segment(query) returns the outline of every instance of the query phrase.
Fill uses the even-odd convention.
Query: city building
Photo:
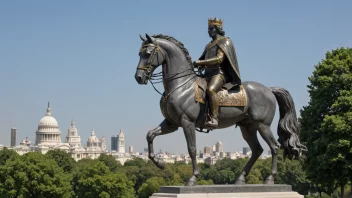
[[[38,127],[35,133],[35,143],[33,146],[31,141],[27,138],[21,141],[20,145],[15,146],[11,148],[21,155],[33,151],[38,151],[44,154],[50,150],[58,149],[63,150],[71,154],[72,157],[77,161],[81,159],[88,158],[95,159],[99,157],[103,153],[108,153],[106,149],[106,144],[104,136],[100,141],[95,135],[94,130],[92,132],[91,137],[89,137],[87,142],[87,146],[82,146],[80,137],[75,126],[74,121],[71,121],[71,125],[69,129],[68,128],[68,133],[64,143],[62,141],[61,133],[59,129],[59,125],[57,121],[53,116],[51,110],[50,104],[48,102],[47,110],[45,116],[41,118],[39,122]]]
[[[218,153],[223,152],[223,146],[222,142],[218,141],[216,144],[216,152],[220,152]]]
[[[12,147],[16,146],[16,134],[17,136],[16,132],[17,134],[17,129],[15,128],[11,128],[11,141],[10,146]]]
[[[118,138],[118,153],[125,153],[125,140],[124,135],[121,129],[120,128],[120,132]]]
[[[208,146],[209,147],[204,147],[204,154],[211,154],[213,152],[213,148]]]
[[[243,155],[247,155],[247,154],[250,150],[250,148],[248,147],[243,147]]]
[[[70,143],[68,144],[72,147],[80,147],[81,145],[81,139],[79,135],[78,136],[78,131],[76,127],[75,128],[74,120],[72,120],[71,123],[71,125],[69,129],[68,128],[68,133],[66,139],[66,143]]]
[[[36,134],[35,144],[39,146],[43,145],[44,146],[57,145],[61,143],[61,134],[57,120],[52,116],[51,111],[50,105],[48,102],[47,112],[45,116],[40,119],[38,127]]]
[[[109,152],[106,147],[106,141],[105,137],[98,138],[96,130],[92,130],[85,146],[81,144],[81,138],[78,133],[74,120],[73,119],[67,131],[67,135],[62,143],[62,135],[57,120],[53,117],[51,108],[49,102],[48,104],[45,116],[40,119],[38,126],[35,132],[35,140],[33,145],[27,136],[19,145],[16,145],[17,129],[13,128],[11,130],[11,148],[21,155],[34,151],[38,151],[44,154],[49,151],[55,149],[63,150],[70,154],[74,160],[78,161],[78,160],[87,158],[94,159],[98,158],[103,153],[111,155],[123,165],[127,161],[136,158],[141,158],[144,160],[148,160],[148,148],[144,148],[144,152],[141,153],[135,152],[134,146],[130,145],[127,153],[125,148],[126,144],[125,135],[121,128],[118,135],[111,137],[111,151]],[[215,145],[204,147],[204,153],[198,150],[197,153],[197,163],[205,163],[213,165],[220,160],[227,158],[234,159],[250,157],[251,152],[249,147],[243,147],[242,152],[224,152],[223,145],[219,140]],[[155,153],[155,157],[160,161],[167,163],[173,163],[178,162],[191,163],[191,159],[188,153],[179,155],[172,154],[168,152],[164,152],[160,149],[160,153]],[[268,154],[260,157],[264,159],[270,157],[271,157],[270,152]],[[0,150],[4,148],[4,146],[0,144]]]
[[[135,153],[134,148],[131,144],[129,148],[129,153],[132,154],[134,154]]]
[[[122,165],[128,160],[130,160],[137,156],[135,155],[133,146],[130,146],[129,148],[129,152],[126,152],[125,145],[125,137],[123,131],[120,129],[119,135],[115,138],[117,138],[117,150],[113,150],[111,151],[111,155],[115,157],[115,159],[121,163]]]
[[[111,151],[117,151],[118,149],[118,137],[117,136],[113,136],[112,138],[111,136]]]

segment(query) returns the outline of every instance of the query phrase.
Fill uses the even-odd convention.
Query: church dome
[[[99,138],[95,136],[95,133],[93,128],[91,135],[88,139],[88,142],[91,143],[99,143],[100,142]]]
[[[100,142],[99,138],[95,136],[95,133],[93,128],[91,135],[88,139],[87,143],[87,147],[99,147],[100,143]]]
[[[52,116],[51,111],[50,105],[48,104],[47,112],[45,116],[41,118],[41,121],[40,119],[38,127],[47,127],[58,128],[59,126],[57,120]]]
[[[45,116],[41,118],[40,122],[39,120],[38,128],[36,132],[36,145],[42,144],[45,145],[55,145],[61,143],[61,134],[57,120],[52,116],[51,111],[50,104],[48,103],[47,111]]]
[[[55,127],[59,127],[58,124],[57,120],[54,117],[50,116],[44,116],[39,122],[39,126],[46,126]]]

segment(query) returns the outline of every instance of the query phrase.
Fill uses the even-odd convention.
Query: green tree
[[[124,166],[136,166],[140,168],[146,166],[147,164],[147,162],[141,158],[138,158],[138,157],[132,160],[129,160],[124,163]]]
[[[213,185],[214,184],[212,180],[198,180],[197,183],[197,185]]]
[[[172,179],[169,183],[166,184],[169,185],[176,185],[176,186],[180,185],[184,185],[184,183],[181,178],[179,174],[175,173],[174,173],[173,177],[173,181]]]
[[[138,178],[137,177],[139,173],[139,167],[135,166],[124,166],[116,171],[118,172],[116,173],[121,173],[125,174],[128,178],[128,179],[132,181],[135,186]]]
[[[308,176],[314,183],[323,188],[327,192],[331,194],[335,188],[340,187],[343,196],[344,187],[348,182],[352,173],[352,48],[340,48],[326,53],[325,59],[320,62],[316,65],[312,76],[309,77],[310,85],[308,85],[310,100],[309,104],[302,109],[300,121],[301,129],[301,139],[308,147],[308,152],[306,161],[304,166]]]
[[[3,150],[0,150],[0,166],[5,165],[6,162],[9,158],[14,157],[19,157],[19,155],[13,150],[11,150],[6,147],[4,147]]]
[[[259,184],[263,183],[263,178],[261,174],[261,171],[257,168],[253,169],[253,167],[251,171],[249,174],[246,179],[247,180],[247,184]]]
[[[54,159],[60,167],[62,167],[65,172],[71,172],[74,167],[76,162],[75,161],[70,154],[63,150],[59,149],[53,149],[55,150],[50,150],[44,155],[46,155],[50,158]]]
[[[191,165],[189,164],[179,164],[176,169],[176,173],[179,175],[180,175],[181,178],[184,183],[188,181],[188,180],[193,174],[193,170]]]
[[[216,173],[213,180],[215,184],[230,184],[234,183],[235,179],[236,179],[234,173],[229,169],[224,169],[226,170],[221,170],[217,172]]]
[[[74,188],[78,197],[95,198],[97,197],[102,198],[108,198],[112,197],[117,198],[134,198],[135,193],[133,188],[133,184],[124,174],[118,173],[112,173],[109,169],[104,163],[97,160],[93,160],[88,166],[81,166],[81,169],[75,173],[74,180]]]
[[[117,169],[121,167],[122,167],[121,163],[115,159],[112,155],[102,154],[98,157],[98,160],[102,162],[107,166],[108,166],[111,172],[116,172]]]
[[[143,184],[144,183],[150,178],[155,177],[162,177],[162,173],[164,173],[155,166],[145,166],[140,168],[138,173],[137,178],[135,185],[135,190],[138,191],[138,190]]]
[[[4,166],[0,166],[0,194],[5,197],[12,198],[17,197],[15,198],[35,197],[39,198],[50,197],[57,198],[72,197],[73,193],[71,184],[70,183],[71,176],[64,172],[53,159],[51,159],[46,156],[36,152],[31,152],[19,157],[9,159]]]
[[[149,198],[152,194],[157,192],[160,190],[160,186],[164,186],[166,184],[164,179],[159,177],[153,177],[151,178],[150,178],[139,188],[138,193],[138,197],[141,198]]]
[[[202,180],[213,180],[214,182],[215,175],[216,175],[218,171],[215,167],[216,166],[209,166],[209,168],[204,168],[201,170],[199,179]]]
[[[85,159],[82,159],[78,161],[77,162],[75,168],[82,169],[85,167],[89,166],[97,160],[95,160],[87,158],[83,158]]]

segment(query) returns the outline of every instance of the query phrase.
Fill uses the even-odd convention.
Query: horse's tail
[[[306,147],[300,143],[298,135],[299,135],[299,125],[297,119],[295,107],[293,100],[290,94],[286,89],[277,87],[270,87],[277,100],[279,106],[280,118],[278,125],[278,134],[279,138],[278,140],[284,150],[283,156],[285,160],[286,157],[291,160],[294,159],[298,159],[302,152],[303,151],[307,151]]]

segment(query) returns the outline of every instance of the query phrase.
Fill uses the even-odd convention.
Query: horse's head
[[[155,38],[151,37],[147,34],[146,33],[146,38],[145,38],[141,36],[140,37],[143,42],[139,53],[140,58],[135,75],[135,77],[136,81],[140,84],[147,84],[148,80],[152,77],[153,71],[165,61],[165,54],[158,44]]]

